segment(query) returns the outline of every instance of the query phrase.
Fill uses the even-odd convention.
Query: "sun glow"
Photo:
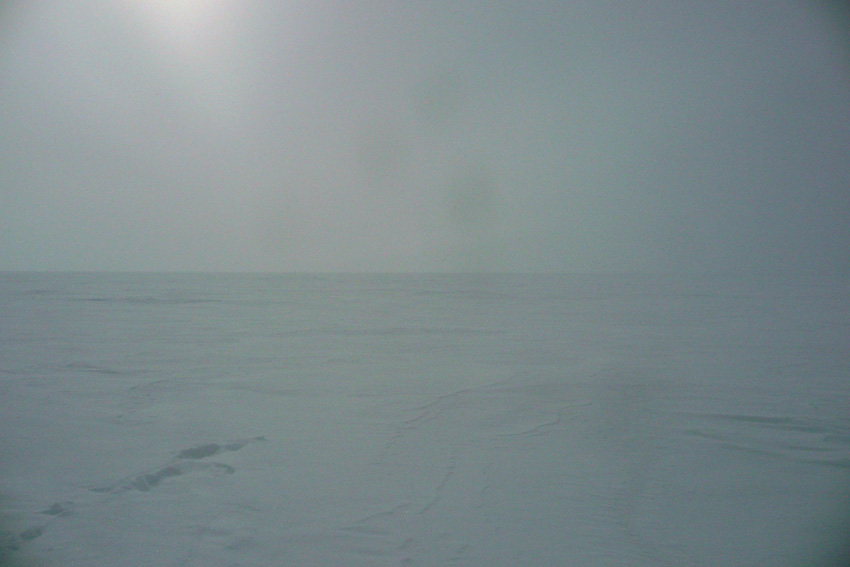
[[[226,20],[225,7],[221,2],[213,0],[139,0],[134,3],[141,16],[148,21],[151,31],[159,41],[168,46],[170,51],[188,59],[202,58],[214,49],[217,37],[222,33],[221,25]]]
[[[202,119],[228,123],[234,121],[241,105],[240,95],[244,81],[237,71],[240,52],[236,34],[238,10],[236,5],[220,0],[136,0],[130,3],[132,10],[131,18],[142,26],[158,65],[164,68],[170,81],[178,87],[195,111],[200,111]]]

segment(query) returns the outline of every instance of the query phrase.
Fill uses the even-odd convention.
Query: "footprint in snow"
[[[89,489],[91,492],[117,494],[132,490],[147,492],[158,486],[164,481],[172,477],[194,472],[206,472],[218,475],[230,475],[237,470],[232,466],[222,463],[203,461],[212,456],[224,453],[237,451],[250,444],[266,440],[264,436],[256,437],[223,443],[207,443],[180,450],[172,462],[154,470],[137,474],[111,485]],[[19,550],[21,545],[42,535],[47,524],[32,526],[16,534],[11,532],[0,532],[0,561],[9,553]],[[38,513],[48,516],[67,517],[75,512],[75,504],[69,500],[54,503]]]

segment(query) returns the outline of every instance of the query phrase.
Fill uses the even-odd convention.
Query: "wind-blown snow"
[[[0,278],[0,560],[22,565],[91,566],[308,566],[475,565],[676,566],[841,564],[850,532],[850,312],[846,282],[718,277],[706,278],[449,275],[122,275],[5,273]]]

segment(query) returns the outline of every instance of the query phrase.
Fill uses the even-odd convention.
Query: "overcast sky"
[[[821,271],[850,274],[850,34],[846,15],[829,2],[554,1],[100,0],[4,3],[0,16],[0,269],[73,270],[379,271]]]

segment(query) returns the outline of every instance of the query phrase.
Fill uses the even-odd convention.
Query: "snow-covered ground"
[[[807,279],[442,275],[109,275],[5,273],[0,278],[0,562],[29,566],[512,566],[782,566],[843,564],[850,539],[850,303],[847,282]]]

